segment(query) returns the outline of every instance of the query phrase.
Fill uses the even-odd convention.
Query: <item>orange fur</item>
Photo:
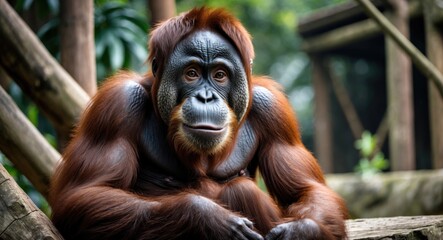
[[[53,211],[52,219],[55,225],[67,239],[229,239],[250,230],[244,218],[252,219],[255,229],[264,236],[278,224],[291,223],[292,229],[302,238],[310,235],[312,239],[346,239],[344,219],[348,216],[343,200],[326,186],[322,172],[315,158],[303,145],[294,112],[280,86],[269,78],[251,76],[251,61],[255,56],[250,36],[238,20],[224,10],[199,8],[166,21],[152,31],[149,46],[149,61],[158,63],[156,72],[140,76],[134,73],[122,72],[112,77],[103,84],[80,120],[73,137],[63,155],[63,161],[57,168],[52,180],[49,200]],[[232,42],[240,54],[248,80],[250,97],[246,115],[238,122],[231,112],[231,132],[220,147],[211,152],[204,152],[189,144],[180,128],[181,116],[179,112],[173,113],[170,126],[165,126],[158,113],[157,92],[165,64],[175,47],[181,40],[194,32],[203,29],[215,32]],[[245,143],[253,145],[238,148],[247,154],[241,156],[233,171],[244,171],[225,180],[215,180],[209,175],[224,163],[231,170],[227,160],[236,149],[239,134],[243,126],[247,126]],[[254,181],[257,168],[263,176],[269,195],[259,189]],[[250,172],[252,179],[248,178],[244,172]]]

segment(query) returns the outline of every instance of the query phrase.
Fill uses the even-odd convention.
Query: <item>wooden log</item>
[[[311,53],[316,53],[328,51],[349,45],[351,43],[374,36],[381,33],[380,28],[371,20],[366,20],[352,24],[318,35],[309,38],[305,38],[302,44],[301,49],[304,51]]]
[[[403,217],[379,218],[348,220],[346,224],[348,230],[349,240],[377,240],[381,239],[386,240],[395,240],[399,239],[416,240],[422,240],[426,239],[433,240],[439,240],[443,239],[443,216],[439,215],[440,216],[421,216]]]
[[[23,191],[15,182],[13,178],[9,175],[4,167],[0,164],[0,239],[6,239],[10,240],[21,239],[63,239],[46,215],[38,209]]]
[[[350,44],[382,34],[382,30],[372,19],[368,19],[357,22],[348,24],[320,34],[304,36],[304,40],[301,46],[302,50],[311,53],[316,53],[325,52],[348,46]],[[336,17],[332,15],[319,14],[321,15],[316,17],[313,13],[314,17],[303,20],[302,18],[298,31],[302,34],[307,29],[316,28],[325,28],[326,24],[331,23],[331,18]],[[342,19],[344,17],[351,17],[354,15],[348,16],[356,10],[341,7],[337,7],[337,9],[330,14],[338,14],[337,18]],[[409,3],[410,6],[409,11],[410,18],[416,16],[422,13],[422,9],[420,3],[415,1]],[[342,5],[357,4],[354,2],[350,2]],[[351,13],[341,13],[341,11],[351,11]],[[316,19],[323,16],[326,19]],[[354,6],[360,9],[358,5]]]
[[[301,18],[297,27],[297,30],[304,38],[318,34],[318,32],[324,31],[326,29],[331,29],[332,26],[342,25],[348,21],[348,19],[355,19],[364,14],[363,9],[354,1],[349,1],[339,4],[333,5],[329,7],[325,7],[306,16]],[[372,2],[378,7],[384,8],[386,5],[386,0],[377,0]]]
[[[10,6],[5,0],[0,0],[0,63],[8,73],[18,84],[25,93],[31,98],[56,126],[66,129],[70,129],[75,123],[89,100],[89,96],[85,92],[57,62],[49,53],[35,35]]]
[[[345,201],[352,217],[357,218],[391,217],[396,216],[430,215],[443,214],[443,169],[437,170],[407,171],[383,173],[374,175],[342,174],[327,175],[326,177],[328,186],[340,195]]]
[[[0,151],[10,159],[20,172],[26,176],[34,186],[43,196],[47,197],[50,178],[52,174],[54,167],[61,157],[60,155],[46,140],[19,109],[9,95],[0,86]]]

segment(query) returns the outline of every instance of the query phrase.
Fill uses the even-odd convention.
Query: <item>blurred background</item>
[[[432,94],[426,77],[398,52],[381,31],[352,0],[277,0],[273,1],[261,0],[224,1],[210,0],[167,0],[163,1],[137,0],[117,0],[113,1],[95,0],[93,8],[94,50],[96,64],[95,79],[98,85],[109,76],[122,69],[129,69],[140,73],[147,72],[147,43],[150,29],[159,21],[197,6],[224,7],[238,17],[252,36],[256,54],[252,73],[259,75],[268,75],[282,84],[297,114],[304,143],[317,157],[325,173],[335,175],[328,175],[328,183],[346,199],[353,217],[428,214],[443,213],[443,183],[441,171],[435,170],[443,167],[442,133],[440,95]],[[60,0],[9,0],[10,4],[39,38],[55,59],[61,61],[61,30],[63,26]],[[394,1],[373,1],[420,50],[426,53],[429,36],[425,30],[427,13],[421,1],[392,0]],[[54,147],[61,150],[66,141],[66,133],[60,133],[39,109],[7,75],[4,70],[0,70],[0,84],[13,98],[15,102],[31,121]],[[46,201],[0,151],[0,161],[39,207],[49,215],[50,209]],[[73,1],[73,8],[82,8]],[[396,186],[404,189],[401,193]]]

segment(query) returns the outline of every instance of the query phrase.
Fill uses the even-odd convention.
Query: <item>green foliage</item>
[[[375,136],[371,135],[371,133],[367,131],[364,131],[362,135],[362,138],[356,141],[355,146],[360,152],[361,156],[365,157],[369,157],[373,152],[376,148],[377,144],[377,140]]]
[[[95,46],[96,57],[97,79],[101,80],[118,70],[123,69],[129,69],[141,71],[144,67],[144,63],[147,57],[147,51],[146,47],[148,26],[146,16],[137,11],[123,1],[95,1],[94,16]],[[59,32],[60,20],[56,17],[50,20],[39,29],[38,35],[52,55],[59,59],[60,56],[60,39]]]
[[[371,176],[384,170],[388,168],[389,164],[388,160],[384,157],[383,153],[377,150],[377,137],[366,131],[362,133],[362,138],[355,142],[355,147],[360,151],[361,158],[358,164],[355,169],[356,171],[364,176]]]
[[[95,18],[95,42],[97,65],[97,71],[98,79],[101,79],[107,75],[123,68],[130,68],[134,70],[141,69],[147,57],[147,51],[146,47],[148,26],[146,17],[140,14],[129,6],[129,5],[117,2],[107,2],[96,6],[94,14]]]
[[[36,105],[32,103],[31,102],[28,106],[27,111],[27,117],[34,126],[37,127],[39,126],[39,120],[40,114],[39,116],[39,111]],[[57,146],[57,142],[55,137],[52,133],[44,132],[43,135],[47,141],[51,144],[52,147],[56,148]]]
[[[30,121],[34,126],[38,126],[38,109],[35,104],[29,104],[28,107],[27,116]]]
[[[59,0],[17,0],[15,4],[15,9],[20,12],[29,10],[34,4],[38,11],[38,17],[43,18],[43,17],[47,17],[49,15],[55,15],[58,13],[59,9]]]

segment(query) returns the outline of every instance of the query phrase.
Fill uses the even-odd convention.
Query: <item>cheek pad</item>
[[[164,71],[159,87],[157,95],[157,104],[159,111],[160,115],[164,122],[168,124],[170,119],[172,110],[177,102],[177,97],[178,93],[177,88],[175,81],[174,75],[169,71]]]
[[[232,107],[237,117],[237,120],[240,122],[244,116],[246,112],[248,106],[250,95],[247,80],[245,75],[242,76],[238,78],[237,77],[237,81],[234,81],[232,87],[230,95],[231,101],[230,99],[230,104]]]

